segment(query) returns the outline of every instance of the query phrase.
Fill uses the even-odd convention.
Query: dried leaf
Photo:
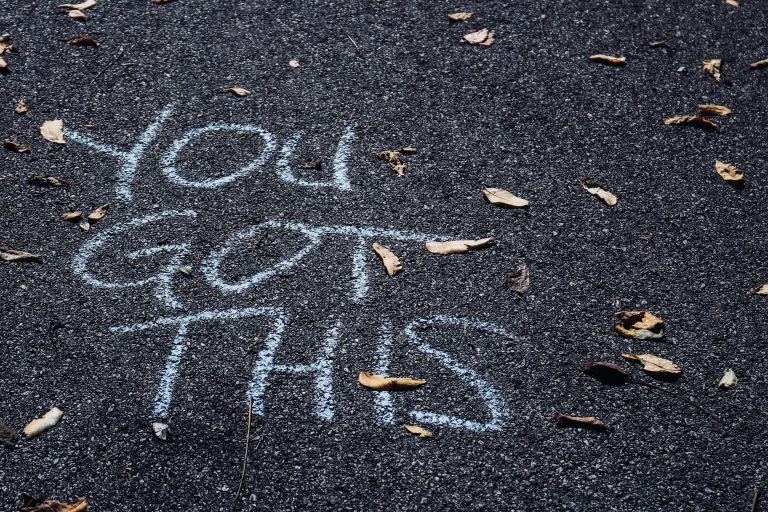
[[[754,295],[768,295],[768,283],[766,283],[751,289],[750,293]]]
[[[166,442],[169,432],[169,425],[165,423],[155,422],[152,425],[153,431],[156,437]]]
[[[69,3],[65,4],[58,5],[57,8],[61,9],[72,10],[78,10],[80,11],[94,7],[96,4],[96,0],[85,0],[84,2],[76,4]]]
[[[434,434],[430,431],[418,426],[409,424],[403,424],[404,428],[410,432],[410,433],[415,434],[422,438],[431,438]]]
[[[292,59],[289,61],[289,65],[290,67],[295,69],[300,67],[300,64],[298,60],[296,59]]]
[[[520,295],[526,294],[530,286],[530,282],[529,269],[525,263],[520,263],[516,269],[515,274],[507,277],[505,281],[505,286]]]
[[[88,220],[83,219],[79,224],[80,229],[87,232],[88,231],[89,231],[91,226]]]
[[[669,360],[655,356],[651,354],[638,354],[630,353],[621,355],[628,361],[641,364],[643,370],[652,373],[673,374],[677,374],[681,373],[681,367]]]
[[[11,38],[10,34],[6,33],[0,36],[0,55],[6,53],[18,53],[18,49],[16,45],[11,42],[12,38]]]
[[[12,262],[19,261],[17,262],[30,261],[38,261],[43,258],[41,256],[23,251],[15,250],[0,246],[0,260],[8,262]]]
[[[727,389],[731,389],[736,387],[738,380],[736,375],[734,371],[730,369],[726,369],[723,376],[718,383],[719,388]]]
[[[749,65],[750,69],[758,69],[766,67],[768,67],[768,59],[764,59],[752,63]]]
[[[482,191],[487,201],[494,205],[512,208],[523,208],[528,207],[530,201],[517,197],[505,189],[486,187]]]
[[[251,91],[243,88],[237,87],[230,87],[226,89],[225,88],[225,92],[228,92],[240,97],[243,97],[251,95],[252,93]]]
[[[6,149],[20,153],[26,153],[30,152],[32,148],[31,145],[23,145],[11,140],[4,140],[3,145]]]
[[[40,128],[40,132],[43,138],[51,142],[59,144],[67,144],[63,136],[64,128],[63,121],[59,119],[54,120],[48,120],[43,123]]]
[[[703,66],[705,71],[713,77],[716,81],[720,82],[721,78],[720,70],[722,62],[722,59],[708,59],[703,61]]]
[[[368,372],[363,371],[359,373],[358,379],[360,384],[367,388],[375,390],[393,390],[414,388],[426,384],[425,380],[414,379],[409,377],[386,377]]]
[[[111,205],[112,204],[108,203],[97,208],[88,214],[87,220],[93,223],[103,219]]]
[[[743,173],[737,169],[732,164],[720,162],[721,161],[715,160],[715,167],[716,171],[725,181],[732,182],[743,182]]]
[[[24,494],[21,500],[21,505],[20,512],[82,512],[87,509],[88,504],[85,498],[80,498],[77,502],[70,504],[51,499],[36,499]]]
[[[398,258],[387,248],[375,242],[373,246],[374,251],[379,255],[385,267],[387,272],[390,276],[394,276],[398,272],[402,270],[402,265]]]
[[[28,110],[28,109],[24,100],[20,99],[17,103],[15,107],[15,112],[18,114],[25,114]]]
[[[66,187],[68,187],[70,184],[66,181],[57,177],[51,176],[33,176],[27,179],[29,184],[39,186]]]
[[[701,104],[697,106],[699,110],[706,114],[716,115],[721,116],[726,116],[732,113],[731,109],[724,106],[709,104]]]
[[[584,363],[583,368],[587,374],[606,384],[615,385],[622,385],[628,382],[629,376],[627,372],[621,366],[608,362],[598,362],[588,361]]]
[[[68,17],[69,17],[78,21],[84,21],[87,19],[85,13],[79,10],[70,10],[68,13]]]
[[[8,64],[6,60],[1,57],[0,58],[0,71],[6,71],[8,68]]]
[[[67,212],[62,214],[62,219],[66,221],[72,221],[77,220],[82,216],[82,212],[80,211],[76,211],[72,212]]]
[[[80,35],[66,41],[67,44],[79,46],[85,46],[98,47],[101,45],[97,41],[89,36],[84,35]]]
[[[621,322],[614,326],[616,332],[623,336],[642,340],[653,339],[659,339],[663,337],[665,332],[665,325],[663,320],[657,316],[645,310],[639,311],[625,311],[614,314]]]
[[[731,6],[738,7],[739,7],[739,0],[726,0],[726,4]]]
[[[473,32],[464,35],[460,42],[464,42],[483,46],[489,46],[493,44],[495,40],[494,37],[494,32],[490,31],[484,27],[483,29]]]
[[[400,152],[404,154],[416,154],[417,152],[417,148],[409,146],[408,146],[401,148]]]
[[[622,66],[626,64],[626,57],[619,57],[601,54],[590,55],[589,59],[598,62],[611,65]]]
[[[457,13],[449,14],[448,16],[449,20],[456,22],[461,21],[465,21],[473,17],[474,13],[472,12],[455,12]]]
[[[58,423],[64,414],[62,410],[57,407],[54,407],[47,412],[40,418],[34,419],[24,427],[23,432],[27,438],[33,438],[41,434],[50,429]]]
[[[17,433],[5,424],[2,422],[0,422],[0,445],[1,445],[7,448],[14,448],[20,439]]]
[[[608,206],[613,206],[617,204],[617,198],[615,195],[608,191],[599,184],[590,179],[581,179],[580,182],[584,190],[590,194],[598,198]]]
[[[712,130],[717,128],[716,123],[706,116],[696,115],[679,115],[664,119],[664,125],[669,125],[690,124],[698,127]]]
[[[426,250],[432,253],[445,255],[465,253],[471,249],[476,249],[484,247],[488,245],[495,240],[495,236],[477,240],[460,240],[441,242],[430,242],[426,243]]]
[[[556,412],[554,416],[555,423],[557,427],[567,427],[584,428],[596,430],[606,430],[606,427],[604,423],[595,417],[583,417],[567,415],[559,412]]]
[[[401,153],[397,151],[381,151],[383,152],[376,153],[375,156],[380,159],[386,161],[389,165],[392,171],[396,172],[399,176],[403,176],[405,173],[406,167],[405,163],[402,159]]]

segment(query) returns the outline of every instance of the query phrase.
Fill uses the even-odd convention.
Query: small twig
[[[347,35],[348,37],[355,47],[355,48],[359,50],[359,46],[357,44],[352,38],[351,36]]]
[[[641,381],[639,381],[632,379],[631,382],[647,387],[661,391],[671,396],[684,401],[689,404],[695,407],[701,411],[719,420],[719,417],[715,414],[701,406],[686,397],[679,395],[668,390],[662,387],[652,383]]]
[[[760,495],[760,489],[757,485],[756,487],[755,485],[754,492],[752,503],[751,512],[756,512],[759,501]]]
[[[247,465],[252,421],[253,401],[255,400],[251,396],[249,399],[248,411],[247,428],[245,451],[241,476],[237,492],[235,496],[234,501],[236,502],[240,495],[244,481],[246,470]],[[261,443],[261,438],[257,446],[258,447]]]
[[[92,79],[91,84],[95,82],[99,78],[109,69],[118,62],[122,57],[126,51],[124,47],[122,47],[118,55],[114,60],[109,63]],[[134,47],[132,44],[130,48]]]

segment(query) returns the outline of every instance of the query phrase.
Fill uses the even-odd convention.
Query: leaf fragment
[[[405,146],[407,147],[402,147],[400,150],[401,153],[406,154],[416,154],[417,152],[417,148],[410,146]]]
[[[383,151],[375,154],[376,157],[387,162],[389,165],[391,170],[398,174],[400,176],[404,176],[406,169],[406,165],[402,158],[401,152],[396,151]]]
[[[718,105],[710,104],[699,104],[697,106],[700,111],[706,114],[716,115],[721,116],[726,116],[732,113],[732,110],[727,107]]]
[[[712,130],[717,129],[717,124],[708,117],[700,115],[679,115],[664,119],[664,125],[672,125],[689,124],[701,128]]]
[[[720,70],[722,62],[722,59],[708,59],[703,61],[703,66],[704,70],[718,82],[722,81],[721,80],[721,74]]]
[[[7,53],[18,53],[18,48],[15,44],[11,43],[12,39],[9,33],[5,33],[0,36],[0,55]]]
[[[4,423],[0,421],[0,445],[10,449],[15,447],[18,442],[20,438],[17,433]]]
[[[642,340],[653,339],[659,339],[663,337],[665,332],[665,325],[662,319],[646,310],[638,311],[626,311],[618,312],[614,316],[620,320],[614,327],[617,333],[625,337],[633,338]]]
[[[86,14],[79,10],[71,10],[67,13],[68,17],[69,17],[78,21],[84,21],[87,19]]]
[[[736,387],[738,380],[736,375],[734,371],[730,368],[725,370],[724,374],[718,383],[717,387],[724,389],[731,389]]]
[[[75,10],[82,11],[93,7],[97,4],[96,0],[86,0],[78,4],[68,3],[59,5],[56,7],[60,9],[71,10]]]
[[[44,139],[57,144],[67,144],[63,137],[64,129],[63,121],[59,118],[54,120],[48,120],[43,123],[40,128],[40,133]]]
[[[530,276],[528,266],[524,263],[522,263],[517,266],[515,273],[505,279],[505,286],[509,289],[520,295],[522,295],[526,293],[530,287]]]
[[[626,64],[626,57],[620,56],[622,57],[613,56],[602,54],[597,54],[589,56],[590,60],[606,64],[618,66],[622,66]]]
[[[484,46],[488,46],[492,45],[495,41],[494,32],[490,31],[486,28],[473,32],[466,34],[462,37],[461,42],[476,45]]]
[[[441,242],[426,242],[426,250],[432,253],[445,255],[452,254],[459,254],[467,252],[472,249],[479,249],[487,246],[495,240],[495,237],[488,237],[483,239],[473,240],[460,240]]]
[[[67,44],[77,46],[84,46],[99,47],[100,43],[93,38],[89,36],[85,35],[80,35],[66,41]]]
[[[292,59],[289,61],[289,65],[290,67],[295,69],[300,67],[300,62],[296,59]]]
[[[98,221],[102,219],[106,216],[107,212],[111,205],[111,203],[107,203],[90,212],[87,217],[87,220],[93,223]]]
[[[404,424],[404,428],[409,432],[413,434],[417,435],[421,438],[429,438],[433,437],[433,433],[430,431],[416,425]]]
[[[556,411],[554,417],[556,427],[565,427],[584,428],[596,430],[606,430],[606,427],[604,423],[595,417],[583,417],[564,414]]]
[[[162,441],[166,441],[169,433],[170,428],[168,424],[159,422],[153,422],[152,425],[153,431],[156,437]]]
[[[15,141],[9,140],[5,140],[2,145],[7,149],[19,153],[26,153],[30,152],[32,148],[31,145],[27,145],[21,144]]]
[[[19,99],[15,107],[15,112],[20,115],[25,114],[28,110],[28,109],[24,100],[23,99]]]
[[[88,504],[85,498],[80,498],[77,502],[69,504],[53,499],[37,499],[27,495],[23,495],[21,499],[21,505],[20,512],[83,512],[87,509]]]
[[[764,59],[751,63],[749,66],[750,69],[758,69],[768,67],[768,59]]]
[[[7,71],[8,69],[8,64],[6,60],[4,58],[0,57],[0,71]]]
[[[251,95],[252,93],[251,91],[240,87],[233,87],[235,86],[225,89],[225,92],[228,92],[240,97],[243,97]]]
[[[680,366],[669,360],[650,354],[639,354],[629,353],[621,355],[628,361],[641,364],[643,370],[650,373],[673,374],[673,375],[680,374],[682,370]]]
[[[53,407],[40,418],[34,419],[24,427],[23,432],[26,437],[31,438],[36,437],[50,429],[58,423],[63,416],[63,411],[57,407]]]
[[[393,253],[387,248],[377,243],[373,243],[373,249],[381,259],[389,276],[394,276],[398,272],[402,270],[402,264],[395,254]]]
[[[180,267],[179,268],[179,272],[184,275],[188,277],[192,275],[193,271],[193,269],[191,265],[184,265]]]
[[[64,187],[71,186],[68,182],[60,178],[53,176],[33,176],[27,179],[29,184],[39,186]]]
[[[726,0],[726,4],[735,7],[739,7],[739,0]]]
[[[715,169],[718,174],[722,177],[722,179],[728,182],[743,182],[743,173],[737,169],[736,169],[734,165],[716,160],[715,163]]]
[[[598,198],[608,206],[613,206],[617,204],[617,197],[602,186],[591,179],[587,178],[579,180],[584,190],[590,194]]]
[[[487,187],[482,190],[482,191],[487,201],[492,204],[499,206],[511,208],[523,208],[528,207],[529,201],[516,196],[507,190],[499,188]]]
[[[768,283],[766,283],[751,289],[750,293],[754,295],[768,295]]]
[[[386,390],[396,390],[413,388],[426,384],[425,380],[416,379],[408,377],[387,377],[369,372],[361,371],[358,376],[358,380],[360,384],[367,388],[379,391]]]
[[[462,11],[464,12],[459,12],[453,13],[448,15],[449,20],[454,22],[465,21],[473,17],[475,13],[471,12]]]
[[[86,231],[86,232],[90,230],[91,226],[91,224],[85,219],[84,219],[79,222],[78,226],[79,226],[81,230]]]
[[[72,212],[66,212],[61,215],[62,219],[66,221],[74,221],[80,219],[82,215],[82,211],[74,211]]]
[[[629,376],[627,372],[620,366],[613,363],[600,361],[588,361],[584,363],[583,368],[586,373],[605,384],[614,385],[622,385],[628,382]]]
[[[0,246],[0,260],[8,262],[12,262],[35,261],[39,261],[43,258],[40,255],[34,254],[24,251],[16,250],[5,247]]]

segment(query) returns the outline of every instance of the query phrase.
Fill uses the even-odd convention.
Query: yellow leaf
[[[705,71],[712,76],[718,83],[721,79],[720,69],[722,63],[722,59],[708,59],[703,61],[703,66]]]
[[[464,42],[483,46],[489,46],[493,44],[495,40],[494,37],[494,33],[485,28],[474,32],[464,35],[460,42]]]
[[[725,371],[723,376],[718,383],[719,388],[731,389],[736,387],[738,380],[736,375],[734,371],[730,368]]]
[[[732,164],[720,162],[719,160],[715,160],[715,167],[716,171],[725,181],[732,182],[739,182],[743,181],[743,173],[734,167]]]
[[[717,115],[724,116],[728,115],[732,113],[731,109],[724,106],[708,104],[700,104],[698,106],[699,110],[707,114]]]
[[[389,275],[394,276],[398,272],[402,270],[402,265],[398,258],[387,248],[375,242],[372,247],[381,259]]]
[[[644,340],[649,339],[659,339],[664,336],[665,328],[664,321],[660,318],[647,311],[625,311],[614,314],[621,321],[613,327],[621,336]]]
[[[226,89],[225,88],[225,92],[228,92],[240,97],[243,97],[251,95],[252,93],[251,91],[243,88],[237,87],[230,87]]]
[[[434,434],[432,432],[418,426],[409,424],[403,424],[404,428],[410,432],[410,433],[415,434],[422,438],[431,438]]]
[[[716,129],[717,127],[716,123],[707,117],[699,115],[679,115],[664,119],[664,125],[670,125],[689,124],[707,129]]]
[[[754,288],[750,290],[750,293],[754,295],[768,295],[768,283],[766,283]]]
[[[626,57],[620,57],[612,56],[601,54],[590,55],[589,59],[595,61],[607,64],[622,66],[626,64]]]
[[[752,63],[748,66],[752,69],[758,69],[766,67],[768,67],[768,59],[764,59]]]
[[[460,240],[441,242],[430,242],[426,243],[426,250],[435,254],[457,254],[464,253],[472,249],[483,248],[495,240],[495,236],[477,240]]]
[[[471,18],[474,14],[473,12],[455,12],[457,13],[449,14],[448,17],[451,21],[465,21]]]
[[[651,354],[638,354],[630,353],[621,355],[628,361],[641,364],[643,370],[652,373],[675,374],[681,373],[681,367],[669,360],[658,357]]]
[[[64,414],[62,410],[57,407],[54,407],[47,412],[40,418],[34,419],[24,427],[23,432],[27,437],[32,438],[38,436],[51,428],[57,424]]]
[[[529,201],[518,197],[505,189],[488,187],[483,189],[483,193],[487,201],[494,205],[512,208],[524,208],[529,205]]]
[[[608,206],[613,206],[617,204],[617,197],[597,183],[590,179],[582,179],[580,181],[583,188],[586,191],[590,194],[597,197]]]
[[[409,377],[386,377],[368,372],[363,371],[358,374],[358,382],[365,387],[375,390],[388,390],[407,389],[417,387],[426,383],[425,380],[414,379]]]
[[[59,144],[67,144],[63,137],[63,132],[64,126],[62,119],[53,120],[45,121],[40,128],[40,132],[43,138],[51,142]]]

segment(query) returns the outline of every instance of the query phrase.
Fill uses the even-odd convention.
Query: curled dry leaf
[[[82,216],[82,212],[80,211],[76,211],[72,212],[67,212],[62,214],[62,219],[66,221],[73,221],[77,220]]]
[[[300,67],[300,64],[298,60],[296,59],[292,59],[289,61],[289,65],[290,67],[295,69]]]
[[[751,289],[750,293],[754,295],[768,295],[768,283],[766,283]]]
[[[722,59],[708,59],[703,61],[703,66],[705,71],[713,77],[716,81],[720,82],[721,78],[720,70],[722,63]]]
[[[2,422],[0,422],[0,445],[1,445],[7,448],[14,448],[20,439],[17,433],[5,424]]]
[[[590,55],[589,59],[598,62],[611,65],[622,66],[626,64],[626,57],[620,57],[601,54]]]
[[[33,176],[27,179],[29,184],[39,186],[64,187],[68,187],[70,184],[66,181],[60,178],[52,176]]]
[[[24,100],[20,99],[17,103],[15,107],[15,112],[18,114],[25,114],[28,110],[28,109]]]
[[[751,63],[749,66],[750,69],[758,69],[766,67],[768,67],[768,59],[764,59]]]
[[[98,221],[102,219],[106,216],[107,212],[111,205],[109,202],[95,209],[88,214],[87,220],[93,223]]]
[[[361,371],[358,376],[358,380],[360,384],[367,388],[380,391],[383,390],[393,390],[408,389],[420,386],[427,382],[425,380],[415,379],[408,377],[387,377],[369,372]]]
[[[664,119],[664,125],[673,125],[688,124],[702,128],[712,130],[717,129],[717,124],[708,117],[699,115],[679,115]]]
[[[84,35],[80,35],[66,41],[67,44],[78,46],[84,46],[99,47],[100,43],[91,37]]]
[[[499,188],[486,187],[482,191],[487,201],[494,205],[512,208],[523,208],[528,207],[529,201],[516,196],[504,189]]]
[[[583,368],[586,373],[605,384],[616,385],[622,385],[628,382],[629,376],[627,372],[621,366],[608,362],[600,362],[588,361],[584,363]]]
[[[237,87],[230,87],[226,89],[225,88],[225,92],[228,92],[240,97],[243,97],[251,95],[252,93],[251,91],[243,88]]]
[[[671,374],[675,375],[681,373],[682,368],[678,365],[669,360],[655,356],[651,354],[638,354],[631,353],[627,354],[622,354],[622,357],[631,362],[642,364],[642,369],[647,372],[654,373]]]
[[[643,340],[652,339],[659,339],[663,337],[665,332],[665,325],[663,320],[657,316],[645,310],[639,311],[625,311],[616,313],[614,316],[618,318],[620,323],[615,324],[614,328],[621,336]]]
[[[54,407],[47,412],[40,418],[35,419],[25,426],[23,430],[24,435],[29,438],[33,438],[41,434],[50,429],[58,423],[63,416],[63,411],[57,407]]]
[[[11,262],[38,261],[43,258],[39,255],[33,254],[28,252],[16,250],[0,246],[0,260],[2,261]]]
[[[405,173],[406,167],[405,163],[402,159],[401,153],[397,151],[383,151],[375,154],[376,157],[387,162],[389,165],[392,171],[396,172],[399,176],[403,176]]]
[[[509,289],[520,295],[522,295],[526,293],[530,287],[530,276],[528,266],[524,263],[520,263],[516,269],[515,274],[507,277],[505,281],[505,286]]]
[[[448,15],[449,20],[456,22],[461,21],[465,21],[473,17],[474,13],[472,12],[457,12]]]
[[[32,148],[31,145],[27,145],[21,144],[11,140],[5,140],[2,145],[7,149],[19,153],[26,153],[30,152]]]
[[[73,10],[77,10],[81,11],[96,6],[96,0],[84,0],[86,1],[77,4],[69,3],[59,5],[56,7],[60,9]]]
[[[719,388],[727,389],[731,389],[736,387],[738,380],[735,372],[729,368],[725,370],[724,374],[718,383]]]
[[[69,504],[51,499],[37,499],[27,495],[23,495],[21,499],[21,505],[20,512],[83,512],[87,509],[88,504],[85,498],[80,498],[77,502]]]
[[[169,425],[165,423],[158,422],[154,422],[152,425],[153,431],[156,437],[162,441],[166,441],[169,433]]]
[[[580,182],[584,190],[590,194],[600,199],[604,203],[609,206],[613,206],[617,204],[617,197],[599,184],[592,180],[587,178],[588,179],[581,179]]]
[[[411,146],[407,146],[400,149],[400,152],[404,154],[416,154],[417,152],[417,148]]]
[[[718,105],[708,104],[700,104],[696,107],[701,111],[706,114],[716,115],[721,116],[726,116],[732,113],[731,109],[727,107]]]
[[[85,13],[79,10],[70,10],[68,13],[68,17],[69,17],[78,21],[84,21],[87,19]]]
[[[559,412],[556,412],[554,416],[555,423],[557,427],[567,427],[584,428],[596,430],[606,430],[606,427],[604,423],[595,417],[583,417],[567,415]]]
[[[467,34],[462,37],[461,42],[478,45],[485,46],[490,46],[495,42],[494,33],[485,28],[474,32],[472,32]]]
[[[433,437],[433,433],[430,431],[418,426],[409,424],[403,424],[404,428],[413,434],[417,435],[422,438],[429,438]]]
[[[59,144],[67,144],[63,137],[64,129],[63,121],[59,119],[54,120],[48,120],[43,123],[40,128],[40,132],[43,138],[51,142]]]
[[[730,182],[743,182],[743,173],[737,169],[732,164],[720,162],[719,160],[715,160],[715,169],[717,173],[721,176],[723,180]]]
[[[426,242],[426,250],[435,254],[441,254],[445,255],[450,254],[458,254],[467,252],[471,249],[476,249],[485,247],[495,240],[495,236],[477,240],[460,240],[441,242]]]
[[[402,266],[400,260],[387,248],[377,243],[373,243],[373,249],[381,259],[389,276],[394,276],[398,272],[402,270]]]

